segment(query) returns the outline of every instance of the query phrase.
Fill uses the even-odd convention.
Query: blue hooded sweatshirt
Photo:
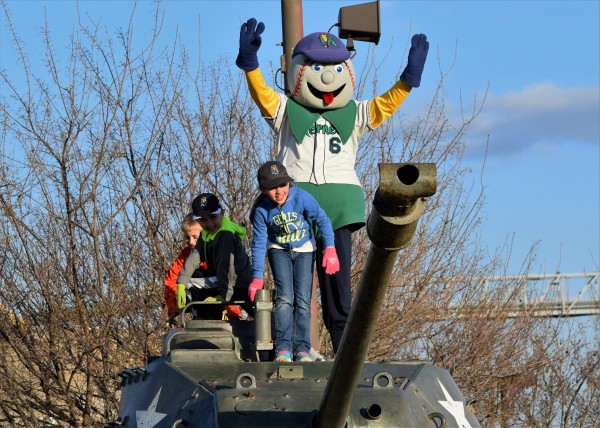
[[[286,249],[291,249],[300,247],[309,241],[314,239],[311,222],[316,224],[320,230],[325,246],[334,246],[334,236],[330,220],[312,195],[299,187],[290,186],[287,201],[279,208],[266,194],[257,205],[254,213],[253,224],[253,237],[251,246],[252,252],[252,277],[257,278],[263,278],[264,264],[267,244],[267,240]]]

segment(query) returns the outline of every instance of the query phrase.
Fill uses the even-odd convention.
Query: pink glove
[[[251,301],[255,301],[255,295],[257,291],[262,289],[263,287],[263,279],[257,278],[253,278],[249,286],[248,290],[248,294]]]
[[[336,247],[326,247],[324,251],[322,265],[325,269],[326,274],[330,275],[334,274],[340,270],[339,260],[335,248]]]

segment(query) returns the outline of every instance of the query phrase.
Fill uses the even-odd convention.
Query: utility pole
[[[293,50],[300,39],[304,36],[303,31],[303,23],[302,0],[281,0],[282,31],[283,37],[282,47],[283,53],[280,58],[280,66],[283,76],[285,93],[289,95],[289,89],[286,77],[289,64],[291,64]],[[312,288],[311,311],[310,336],[312,347],[319,352],[320,349],[320,338],[318,326],[317,280],[316,271],[313,275]]]
[[[283,72],[285,93],[288,94],[289,92],[286,76],[289,64],[291,64],[293,50],[297,43],[303,36],[303,25],[302,4],[302,0],[281,0],[282,29],[283,39],[282,45],[283,49],[283,53],[281,57],[281,71]]]

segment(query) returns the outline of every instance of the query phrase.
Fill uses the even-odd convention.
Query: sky
[[[381,38],[374,51],[392,66],[380,68],[378,76],[381,87],[392,86],[402,63],[406,64],[406,44],[413,33],[425,33],[430,41],[430,51],[420,87],[414,90],[401,108],[408,117],[425,108],[432,97],[442,72],[449,70],[445,83],[447,109],[451,118],[459,120],[461,101],[468,107],[485,97],[484,109],[467,132],[464,165],[472,169],[472,179],[478,181],[482,166],[486,200],[481,231],[482,241],[491,253],[508,239],[513,242],[509,270],[517,274],[531,246],[535,244],[537,257],[531,273],[571,273],[600,271],[600,1],[415,1],[381,0]],[[164,14],[164,39],[171,41],[177,31],[185,45],[200,63],[209,63],[220,58],[234,60],[237,53],[240,24],[252,16],[265,23],[266,29],[258,56],[261,64],[278,63],[282,48],[276,45],[282,40],[280,1],[167,0],[162,3]],[[28,50],[41,54],[40,29],[46,17],[57,47],[68,46],[68,36],[78,26],[77,11],[105,25],[110,34],[126,26],[134,3],[128,0],[111,1],[6,0],[12,22]],[[329,30],[337,20],[339,8],[365,2],[345,0],[304,0],[302,4],[304,33]],[[15,57],[6,29],[6,20],[3,15],[0,19],[0,67],[10,70]],[[136,7],[136,25],[149,29],[155,2],[139,0]],[[357,42],[357,62],[367,49],[366,43]]]

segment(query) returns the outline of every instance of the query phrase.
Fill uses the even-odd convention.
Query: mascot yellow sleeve
[[[246,76],[250,93],[252,98],[257,105],[263,117],[270,118],[274,117],[275,113],[280,101],[280,99],[276,91],[267,85],[259,68],[249,71],[245,71]]]
[[[392,116],[411,91],[412,87],[398,79],[395,85],[383,94],[371,100],[370,107],[371,127],[375,128],[380,125],[383,121]]]

